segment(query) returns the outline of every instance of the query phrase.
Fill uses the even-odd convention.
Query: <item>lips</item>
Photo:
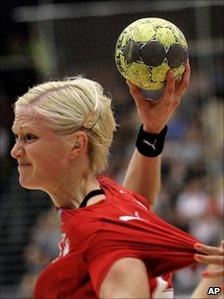
[[[32,165],[28,163],[19,163],[18,166],[21,167],[26,167]]]

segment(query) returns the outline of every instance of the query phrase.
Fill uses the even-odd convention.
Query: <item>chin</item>
[[[20,185],[24,188],[34,190],[39,190],[41,189],[40,186],[39,186],[35,183],[30,180],[26,180],[21,178],[19,178]]]

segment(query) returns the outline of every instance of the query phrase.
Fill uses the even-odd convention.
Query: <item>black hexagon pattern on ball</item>
[[[128,65],[132,64],[134,62],[143,62],[146,66],[157,67],[163,62],[166,57],[170,68],[177,68],[181,66],[186,61],[187,57],[187,51],[180,45],[176,43],[170,46],[167,52],[167,54],[164,46],[160,42],[156,41],[151,41],[148,43],[143,44],[141,43],[137,43],[133,40],[129,40],[127,44],[121,50],[125,58]]]
[[[166,56],[167,56],[167,58],[168,64],[170,68],[177,68],[184,64],[187,58],[187,52],[181,45],[177,44],[174,44],[170,46]]]
[[[151,41],[148,43],[144,44],[141,48],[141,57],[144,63],[148,66],[156,67],[160,65],[162,63],[166,56],[166,52],[164,47],[160,42],[156,41]]]
[[[139,62],[141,61],[140,56],[140,50],[141,44],[139,44],[133,41],[134,40],[129,40],[125,47],[124,46],[121,50],[126,60],[127,64],[131,64],[133,62]]]

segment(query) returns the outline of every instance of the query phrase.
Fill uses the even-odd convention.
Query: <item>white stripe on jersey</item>
[[[174,295],[173,288],[167,288],[168,286],[168,282],[164,280],[161,276],[160,276],[156,278],[157,284],[155,289],[152,294],[152,298],[155,299],[173,299],[174,297]]]

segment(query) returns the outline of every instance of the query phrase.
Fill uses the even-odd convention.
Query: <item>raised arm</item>
[[[156,138],[164,137],[164,128],[180,103],[181,99],[183,96],[189,85],[190,75],[190,68],[189,61],[187,61],[184,74],[180,82],[175,87],[175,80],[173,71],[169,71],[167,77],[167,83],[163,94],[159,100],[146,99],[141,93],[138,87],[135,86],[129,82],[127,82],[132,96],[135,102],[140,120],[143,125],[143,132],[148,133],[148,139],[153,141],[150,146],[148,142],[148,154],[147,151],[147,139],[144,145],[144,152],[140,153],[139,149],[136,148],[130,161],[123,184],[126,187],[142,195],[149,200],[150,204],[153,204],[159,192],[160,188],[161,155],[152,156],[153,145],[156,151]],[[139,135],[140,139],[142,138],[142,134]]]

